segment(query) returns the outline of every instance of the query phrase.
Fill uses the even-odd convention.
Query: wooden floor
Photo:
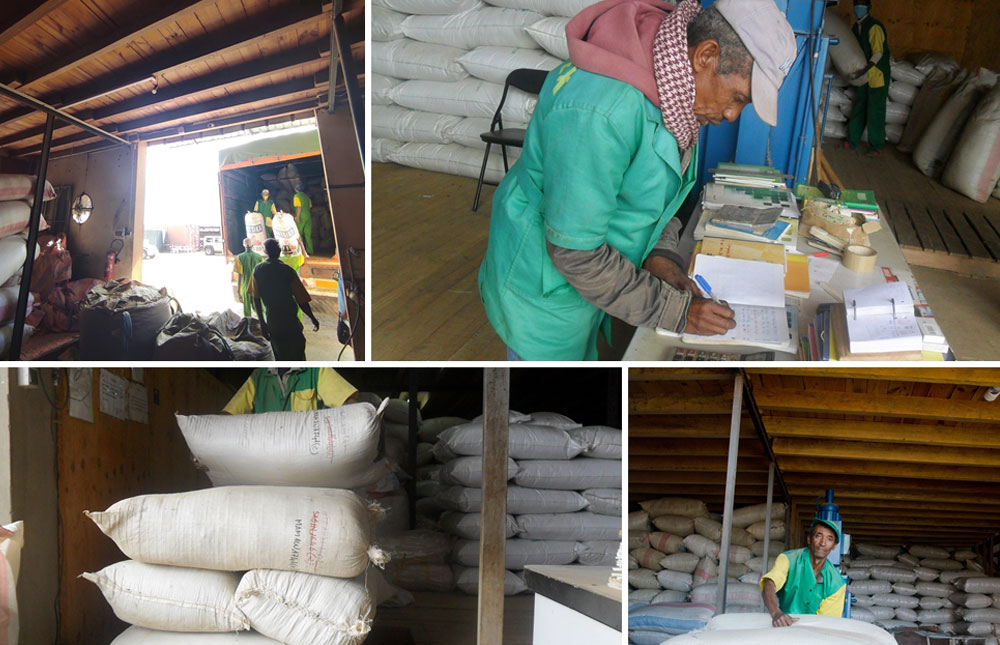
[[[372,305],[372,355],[375,360],[505,360],[505,347],[488,322],[478,293],[477,275],[487,245],[490,209],[494,186],[485,186],[478,212],[472,212],[471,207],[477,181],[471,179],[390,164],[374,163],[372,173],[372,242],[373,250]]]
[[[467,645],[476,643],[476,633],[478,598],[457,592],[448,593],[414,592],[415,601],[411,606],[400,608],[378,608],[372,628],[406,628],[415,645]],[[504,598],[504,645],[532,645],[532,633],[534,610],[534,594],[515,595]],[[400,640],[391,645],[403,645]]]
[[[857,152],[842,149],[838,142],[830,141],[824,148],[824,152],[846,187],[873,189],[887,214],[887,219],[910,265],[942,269],[971,276],[1000,278],[1000,200],[992,198],[983,205],[923,175],[913,164],[909,155],[897,151],[890,145],[884,158],[868,158]]]

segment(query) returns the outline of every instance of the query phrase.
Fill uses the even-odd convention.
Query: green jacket
[[[597,334],[608,321],[605,313],[584,299],[556,269],[547,254],[545,240],[567,249],[592,250],[606,242],[639,268],[655,245],[665,225],[679,208],[696,180],[697,153],[684,173],[676,140],[663,124],[661,111],[637,89],[621,81],[582,70],[566,61],[547,76],[527,131],[522,154],[498,187],[493,200],[488,248],[479,275],[479,290],[490,322],[507,345],[527,360],[569,360],[596,359]]]

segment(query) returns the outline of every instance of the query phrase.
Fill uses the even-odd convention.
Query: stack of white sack
[[[361,643],[368,633],[377,603],[399,595],[369,564],[384,566],[388,556],[372,542],[375,521],[382,511],[350,491],[339,489],[271,486],[227,486],[183,493],[139,496],[120,501],[103,512],[84,512],[130,559],[82,576],[98,585],[118,617],[138,627],[159,632],[236,632],[250,629],[279,642],[295,645],[322,642],[349,645]],[[122,643],[136,637],[125,633]]]
[[[565,28],[570,18],[595,0],[490,0],[489,5],[477,0],[375,0],[372,15],[372,146],[376,162],[392,162],[423,169],[478,178],[486,145],[479,136],[490,129],[490,121],[500,101],[506,77],[514,69],[524,68],[550,71],[568,57]],[[525,128],[538,98],[515,89],[508,94],[503,115],[504,127]],[[502,152],[494,145],[486,170],[485,180],[496,184],[504,175]],[[507,150],[508,164],[517,159],[521,149],[511,148]]]
[[[848,589],[856,599],[852,609],[852,617],[877,624],[889,630],[918,627],[931,629],[949,634],[988,635],[1000,619],[1000,578],[988,578],[982,569],[980,557],[970,549],[947,549],[935,546],[915,545],[906,548],[892,546],[857,543],[854,547],[856,555],[845,558],[846,572],[851,581]]]
[[[386,465],[378,454],[383,408],[361,403],[325,410],[237,415],[177,416],[178,423],[196,462],[205,469],[215,488],[168,495],[147,495],[120,501],[104,512],[87,513],[130,559],[83,576],[99,585],[118,617],[138,627],[121,635],[120,642],[172,643],[164,631],[221,633],[251,629],[282,644],[325,642],[352,645],[365,640],[377,604],[384,602],[406,603],[409,595],[387,584],[375,567],[384,567],[389,556],[375,544],[375,521],[385,513],[378,505],[348,489],[368,487],[385,477]]]
[[[897,642],[892,635],[877,627],[842,618],[814,615],[796,615],[797,621],[789,627],[776,628],[772,626],[770,615],[721,615],[711,619],[703,631],[689,633],[662,641],[666,645],[695,645],[702,643],[744,645],[799,645],[805,643],[812,645],[841,645],[845,643],[853,643],[869,645],[893,645]]]
[[[27,258],[27,233],[34,196],[34,190],[37,177],[33,175],[0,174],[0,359],[7,357],[13,332],[14,322],[23,266]],[[47,180],[43,192],[43,201],[55,200],[56,192]],[[29,325],[24,325],[24,338],[28,338],[35,329]],[[29,297],[26,316],[32,312],[33,298]],[[42,216],[39,227],[40,231],[47,229],[48,225]],[[35,257],[39,256],[39,246],[35,244]]]
[[[664,633],[677,634],[701,628],[716,611],[722,528],[721,517],[713,518],[701,500],[683,498],[663,498],[640,502],[641,510],[629,514],[629,581],[630,639],[641,645],[653,642]],[[766,503],[734,509],[726,597],[727,613],[757,613],[765,610],[759,588],[762,572],[772,568],[777,555],[786,550],[784,520],[785,504],[775,503],[772,508],[768,557],[764,558]],[[639,625],[656,626],[649,629],[639,629]]]
[[[509,595],[526,590],[520,571],[528,564],[577,564],[595,566],[613,566],[621,539],[621,430],[603,426],[585,426],[557,413],[539,412],[529,415],[511,411],[509,418],[508,475],[505,558],[506,564],[505,592]],[[446,510],[439,517],[439,526],[457,539],[451,555],[457,587],[466,593],[477,594],[482,498],[482,418],[450,427],[439,434],[432,450],[435,458],[443,462],[436,474],[442,488],[435,501]]]

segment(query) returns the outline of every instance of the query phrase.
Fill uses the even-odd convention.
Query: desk
[[[886,282],[881,267],[888,267],[896,277],[912,273],[893,234],[889,228],[883,211],[882,230],[870,235],[871,245],[878,254],[875,270],[867,274],[857,274],[839,265],[831,279],[825,280],[838,294],[845,289],[869,286]],[[689,347],[701,350],[732,353],[749,353],[764,351],[759,348],[742,348],[731,345],[690,344],[682,342],[679,337],[664,336],[649,328],[638,328],[624,353],[623,361],[668,361],[672,350],[678,347]],[[836,302],[834,298],[819,286],[812,274],[813,267],[811,259],[810,266],[811,293],[809,299],[786,298],[787,303],[798,301],[799,324],[798,337],[807,335],[809,322],[814,322],[817,308],[820,304]],[[682,256],[689,257],[695,246],[694,231],[702,215],[700,205],[693,214],[679,241],[679,249]],[[796,247],[799,252],[810,255],[815,254],[817,250],[809,246],[800,234]],[[774,360],[799,360],[798,354],[778,352]],[[829,256],[834,262],[839,259],[835,256]]]
[[[623,590],[612,588],[607,584],[613,568],[576,565],[553,566],[549,565],[533,565],[525,567],[525,578],[528,588],[535,592],[533,640],[534,645],[548,645],[556,643],[585,643],[589,645],[621,645],[622,639],[621,627]]]

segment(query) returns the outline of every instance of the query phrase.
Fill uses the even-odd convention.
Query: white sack
[[[596,488],[583,490],[581,494],[588,502],[587,510],[604,515],[609,515],[617,517],[621,517],[622,507],[622,493],[621,489],[600,489]]]
[[[846,642],[863,643],[867,645],[895,645],[896,641],[892,635],[876,626],[860,621],[835,617],[815,615],[795,615],[798,621],[791,626],[779,629],[773,628],[769,614],[727,614],[714,617],[708,623],[705,630],[677,636],[666,641],[670,645],[695,645],[699,643],[751,645],[801,645],[805,643],[812,645],[842,645]]]
[[[407,15],[403,13],[379,6],[372,6],[372,28],[371,37],[373,42],[385,42],[403,38],[404,34],[401,26]],[[378,45],[373,49],[378,49]]]
[[[622,461],[618,460],[579,458],[566,461],[548,460],[524,460],[519,463],[520,471],[513,480],[519,485],[534,488],[569,490],[584,490],[590,488],[621,488]]]
[[[586,499],[577,492],[570,490],[540,490],[511,485],[507,489],[507,512],[513,515],[536,513],[570,513],[584,509],[586,505]],[[481,488],[450,487],[439,498],[450,509],[462,512],[481,512]]]
[[[0,586],[0,630],[0,638],[10,645],[17,645],[19,636],[19,615],[16,591],[22,550],[24,546],[24,530],[22,521],[18,521],[3,527],[14,534],[11,536],[0,538],[0,566],[4,567],[3,577],[4,581]]]
[[[570,18],[566,17],[548,17],[533,23],[525,28],[525,32],[543,49],[553,56],[564,61],[569,59],[568,45],[565,30]]]
[[[377,509],[366,506],[358,496],[346,490],[291,487],[238,486],[214,488],[174,494],[137,496],[118,502],[103,512],[84,511],[118,546],[128,558],[149,563],[212,569],[243,571],[256,568],[287,569],[338,577],[353,577],[365,569],[370,561],[378,565],[385,562],[385,554],[371,543],[372,523],[378,513]]]
[[[442,44],[470,50],[478,46],[500,46],[507,47],[534,48],[535,43],[525,32],[525,28],[543,18],[541,14],[529,11],[484,6],[460,13],[446,16],[411,16],[402,22],[402,28],[405,35],[410,38],[421,41]]]
[[[639,568],[628,572],[628,584],[632,587],[638,589],[652,589],[658,592],[663,588],[657,577],[657,572],[646,568]]]
[[[927,72],[918,70],[913,64],[907,61],[896,61],[894,59],[891,63],[891,77],[890,92],[893,86],[900,85],[908,85],[916,89],[922,85],[927,76]]]
[[[965,124],[983,94],[996,84],[996,75],[984,69],[980,69],[978,73],[967,78],[958,89],[949,98],[935,116],[913,151],[913,159],[916,166],[924,174],[930,177],[936,177],[941,173],[957,142]]]
[[[575,547],[577,557],[577,561],[580,565],[591,566],[614,566],[618,550],[621,543],[618,539],[614,540],[594,540],[578,541]]]
[[[414,168],[473,178],[479,178],[483,157],[483,151],[455,144],[406,143],[389,155],[389,161]],[[498,151],[490,155],[484,180],[496,184],[504,177],[503,161]],[[510,149],[508,155],[511,166],[519,153],[519,149]]]
[[[957,581],[956,586],[962,591],[969,593],[980,593],[987,594],[1000,593],[1000,577],[976,577]]]
[[[436,443],[438,435],[449,428],[469,421],[460,417],[436,417],[422,420],[418,432],[418,436],[421,441]]]
[[[899,547],[860,543],[856,543],[854,546],[861,555],[879,558],[891,559],[896,557],[900,551]]]
[[[375,73],[373,72],[368,81],[369,94],[372,105],[391,105],[392,101],[389,95],[391,89],[402,82],[404,80]]]
[[[660,586],[665,589],[686,592],[692,590],[693,580],[693,574],[667,570],[661,570],[656,574],[656,578]]]
[[[390,556],[390,562],[402,562],[445,563],[452,547],[452,539],[438,530],[420,529],[414,529],[387,536],[382,543],[382,550]]]
[[[280,642],[254,632],[204,633],[195,633],[175,632],[151,630],[135,626],[131,626],[112,641],[111,645],[280,645]]]
[[[530,69],[551,70],[561,63],[560,59],[554,57],[538,49],[526,49],[517,47],[479,46],[461,56],[458,61],[468,74],[474,77],[495,83],[504,84],[511,71],[525,68]]]
[[[479,585],[479,568],[475,567],[462,567],[456,566],[455,583],[456,587],[461,591],[469,595],[478,595]],[[522,578],[512,571],[505,570],[504,575],[504,596],[510,596],[527,591],[527,586]]]
[[[890,84],[889,93],[889,99],[894,102],[907,106],[911,106],[914,102],[919,91],[919,87],[906,82],[894,82]]]
[[[1000,179],[1000,84],[982,98],[964,128],[954,151],[945,168],[941,181],[945,185],[977,201],[986,203]]]
[[[733,510],[732,517],[733,527],[745,528],[750,525],[765,520],[767,515],[767,504],[759,504],[738,508]],[[787,506],[783,503],[778,502],[772,503],[771,514],[772,519],[779,519],[783,517]]]
[[[442,466],[439,472],[439,479],[442,484],[480,488],[482,484],[482,458],[478,456],[472,457],[463,457],[452,460]],[[513,478],[520,470],[519,465],[512,459],[508,457],[507,462],[507,479]]]
[[[581,453],[585,447],[573,439],[567,431],[548,426],[525,424],[511,424],[508,429],[508,456],[514,459],[571,459]],[[438,446],[443,445],[454,454],[468,456],[481,456],[483,451],[483,432],[480,424],[470,423],[449,428],[438,436]]]
[[[576,559],[575,541],[535,540],[528,540],[516,538],[506,540],[505,547],[505,568],[513,570],[520,570],[529,565],[564,565],[573,563]],[[472,567],[479,566],[479,541],[459,540],[455,545],[452,555],[454,561],[459,564]]]
[[[605,459],[622,459],[622,433],[621,429],[605,426],[587,426],[568,431],[571,437],[583,447],[582,456]]]
[[[148,564],[127,559],[109,566],[95,573],[82,573],[81,577],[97,585],[117,617],[125,622],[151,629],[184,632],[223,632],[249,629],[250,623],[233,601],[241,577],[238,573]]]
[[[0,239],[0,284],[5,283],[20,270],[23,266],[27,257],[27,247],[25,238],[18,235],[9,236]]]
[[[587,511],[580,511],[573,513],[541,514],[519,514],[516,519],[517,530],[521,538],[535,540],[617,540],[621,531],[621,518],[598,514]]]
[[[702,517],[708,517],[707,506],[700,500],[678,497],[665,497],[641,502],[640,507],[647,511],[652,519],[662,515],[677,515],[691,518]]]
[[[378,0],[379,4],[383,6],[405,14],[415,14],[438,15],[460,13],[480,6],[480,0]]]
[[[394,105],[372,105],[371,110],[372,136],[400,141],[436,143],[450,143],[449,129],[460,121],[461,117],[431,113],[409,109]]]
[[[372,69],[375,73],[406,80],[457,81],[469,76],[464,67],[458,62],[460,57],[466,53],[465,49],[445,45],[422,42],[405,38],[390,42],[380,43],[372,48]]]
[[[451,534],[464,539],[479,540],[481,532],[481,513],[473,513],[445,512],[439,520],[439,524],[442,529]],[[518,532],[518,525],[513,516],[508,514],[505,518],[505,538],[514,537]]]
[[[686,537],[695,533],[694,520],[691,518],[678,515],[658,515],[653,520],[653,525],[661,531],[681,537]]]
[[[851,78],[866,65],[866,59],[857,40],[854,36],[851,28],[847,23],[831,10],[827,8],[822,35],[839,39],[839,44],[829,48],[829,55],[840,75],[847,79]]]
[[[178,424],[190,450],[215,486],[245,485],[304,486],[347,488],[365,486],[375,482],[384,474],[384,469],[377,466],[381,410],[367,403],[356,403],[328,409],[298,412],[273,412],[243,415],[176,415]]]

